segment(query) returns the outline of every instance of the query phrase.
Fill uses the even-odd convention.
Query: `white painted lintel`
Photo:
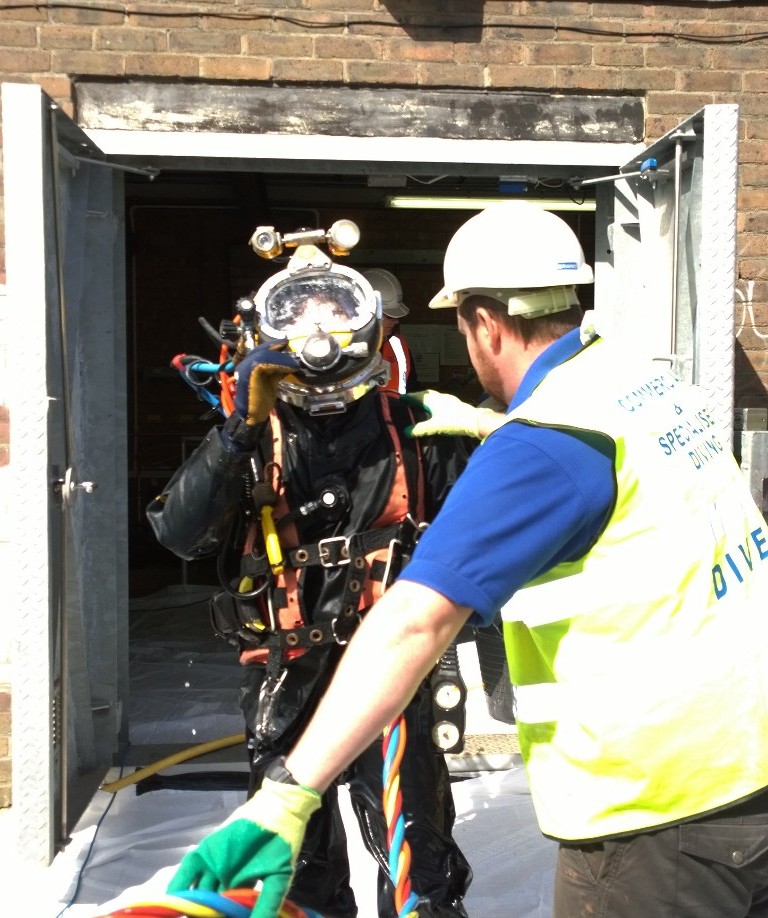
[[[494,164],[505,166],[520,164],[562,165],[592,167],[618,167],[630,160],[642,144],[569,141],[516,141],[398,137],[361,137],[314,135],[291,135],[164,131],[138,131],[91,129],[84,132],[107,156],[119,156],[261,160],[331,160],[335,161]]]

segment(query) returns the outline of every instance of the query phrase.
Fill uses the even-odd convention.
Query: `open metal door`
[[[2,97],[9,346],[13,536],[11,581],[6,585],[15,625],[12,653],[13,804],[19,832],[18,851],[25,860],[46,864],[67,840],[68,833],[113,758],[122,724],[127,681],[127,510],[124,232],[122,173],[113,171],[95,146],[36,85],[3,84]]]
[[[719,423],[733,436],[735,258],[738,148],[738,105],[708,105],[636,156],[616,175],[581,183],[597,185],[595,314],[602,335],[623,337],[631,347],[669,365],[685,380],[706,388]]]

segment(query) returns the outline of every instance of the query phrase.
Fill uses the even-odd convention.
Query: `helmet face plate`
[[[282,344],[298,356],[302,366],[290,379],[280,381],[277,396],[314,414],[342,412],[347,405],[381,383],[383,368],[379,352],[383,333],[381,304],[372,287],[359,272],[335,263],[317,251],[308,261],[306,251],[289,262],[288,268],[275,274],[263,284],[253,299],[258,317],[257,331],[260,344]]]
[[[275,283],[264,297],[263,325],[278,334],[284,333],[289,339],[319,331],[328,333],[355,331],[365,326],[375,315],[375,308],[364,290],[348,275],[337,272],[311,270],[297,277],[289,276]]]

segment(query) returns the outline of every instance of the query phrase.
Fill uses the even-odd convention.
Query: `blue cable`
[[[234,361],[229,361],[222,363],[216,363],[200,360],[187,365],[186,369],[193,372],[204,373],[209,375],[221,372],[232,372],[234,368]]]
[[[387,745],[385,758],[383,764],[383,777],[385,782],[389,773],[399,745],[399,736],[400,730],[399,723],[392,728],[390,735],[390,739]]]
[[[71,895],[69,900],[57,914],[55,918],[61,918],[76,902],[81,886],[84,873],[92,855],[99,831],[103,822],[115,801],[117,793],[113,793],[107,805],[98,820],[85,857],[78,870],[75,888]],[[123,754],[123,760],[119,766],[119,775],[122,775],[130,744],[126,744]]]
[[[416,911],[419,901],[418,895],[412,891],[401,910],[398,914],[397,918],[406,918]]]
[[[250,918],[252,910],[245,906],[215,892],[201,889],[192,889],[174,893],[176,897],[207,906],[220,912],[224,918]]]

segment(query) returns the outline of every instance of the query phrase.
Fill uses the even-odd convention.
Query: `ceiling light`
[[[524,200],[534,204],[545,210],[566,212],[571,211],[595,211],[595,200],[576,202],[569,199],[552,199],[523,197],[519,198],[489,197],[440,197],[397,195],[390,195],[385,198],[387,207],[401,209],[481,210],[491,204],[506,200]]]

